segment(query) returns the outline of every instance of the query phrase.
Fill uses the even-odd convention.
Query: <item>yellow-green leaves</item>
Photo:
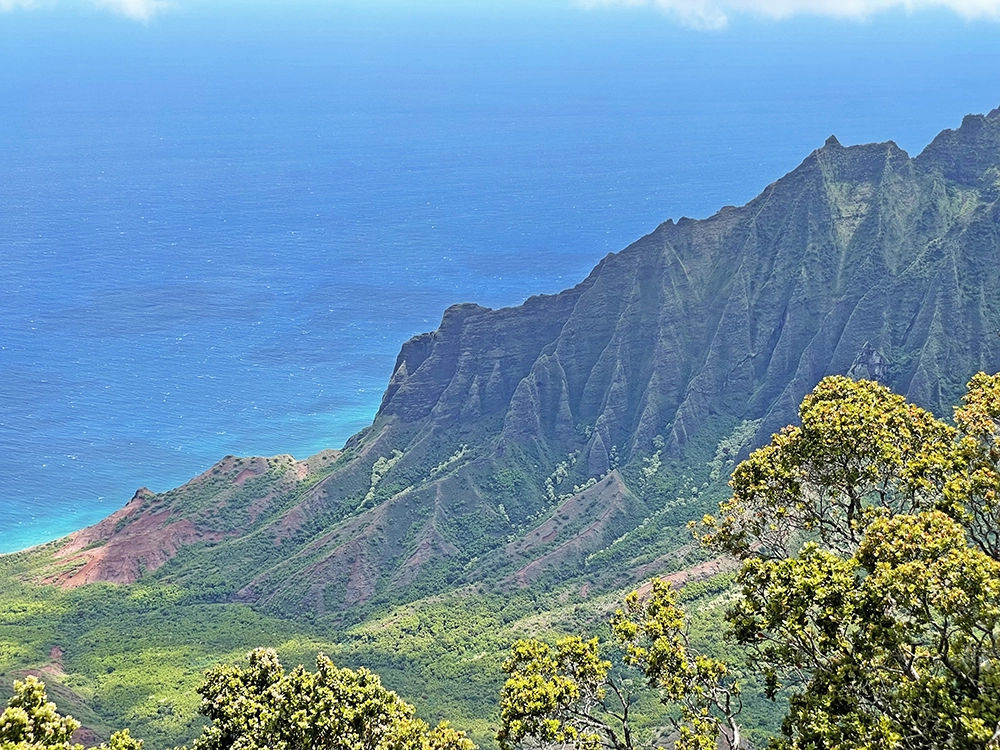
[[[82,725],[72,717],[60,715],[54,703],[48,701],[44,683],[33,676],[29,676],[23,681],[14,681],[14,694],[0,717],[0,750],[83,750],[83,746],[72,741],[72,735]],[[96,750],[142,750],[142,741],[131,737],[128,729],[112,734],[108,743],[100,745]]]
[[[536,640],[523,640],[515,643],[503,668],[509,676],[502,690],[500,702],[501,726],[497,739],[504,750],[516,747],[527,737],[543,742],[572,745],[579,748],[600,747],[600,712],[605,693],[605,681],[612,664],[600,658],[597,638],[586,642],[577,636],[560,639],[553,647]]]
[[[970,382],[967,393],[963,398],[964,404],[955,410],[955,420],[962,436],[959,443],[956,470],[945,489],[946,496],[963,510],[961,519],[974,545],[995,559],[1000,559],[1000,374],[991,376],[979,372]]]
[[[48,701],[44,684],[34,676],[27,676],[25,681],[14,681],[14,694],[7,707],[0,716],[0,743],[7,744],[67,749],[72,748],[72,734],[80,727],[80,723],[70,716],[62,716],[58,714],[55,704]]]
[[[733,472],[733,498],[721,506],[719,518],[706,518],[704,540],[744,561],[738,580],[743,595],[727,616],[738,640],[749,647],[773,695],[783,682],[795,686],[779,747],[854,750],[881,748],[983,748],[1000,720],[1000,376],[976,375],[952,427],[875,383],[827,377],[802,403],[802,426],[786,428]]]
[[[725,663],[695,651],[689,641],[686,617],[670,584],[660,579],[653,579],[648,597],[642,598],[635,592],[626,598],[623,609],[619,609],[611,620],[612,633],[623,653],[626,664],[639,670],[650,687],[658,690],[661,702],[679,707],[681,718],[676,727],[679,737],[676,747],[686,750],[714,749],[720,732],[735,747],[739,747],[739,728],[736,719],[742,708],[739,686]]]
[[[743,596],[728,614],[738,639],[753,649],[775,692],[780,674],[802,686],[791,699],[791,710],[785,722],[790,747],[835,747],[847,749],[894,747],[892,737],[922,736],[920,747],[980,748],[1000,717],[1000,700],[992,687],[998,658],[996,640],[1000,632],[1000,564],[968,545],[962,527],[939,510],[882,518],[872,521],[855,554],[846,558],[808,542],[795,557],[779,560],[748,560],[739,577]]]
[[[635,592],[626,598],[624,608],[617,611],[611,621],[612,633],[623,648],[625,662],[641,671],[650,685],[662,690],[665,697],[671,701],[681,701],[692,692],[697,692],[701,687],[700,680],[708,675],[703,673],[690,650],[686,633],[684,612],[677,606],[677,599],[669,584],[661,580],[654,580],[649,597],[641,600]]]
[[[611,649],[622,656],[619,664],[601,659],[599,641],[571,637],[558,640],[554,647],[536,640],[518,641],[503,667],[508,676],[501,695],[501,729],[497,736],[502,750],[511,750],[529,742],[589,749],[627,750],[658,744],[657,735],[639,738],[631,713],[639,696],[632,686],[645,683],[647,693],[674,710],[678,718],[671,720],[677,750],[715,750],[720,731],[734,749],[739,746],[739,727],[735,720],[741,708],[738,687],[724,664],[692,650],[686,630],[686,619],[668,582],[653,580],[650,593],[641,598],[638,593],[630,594],[610,622],[614,643]]]
[[[106,745],[102,746],[103,750],[142,750],[144,744],[142,740],[132,737],[128,728],[111,735],[110,739]]]
[[[909,513],[938,508],[957,513],[943,489],[952,475],[957,458],[956,430],[879,384],[837,376],[825,378],[801,404],[801,427],[787,427],[735,469],[732,479],[733,497],[721,506],[719,518],[706,518],[705,541],[742,559],[751,557],[780,558],[794,554],[808,538],[818,538],[826,548],[849,554],[856,547],[869,522],[883,514]]]
[[[967,393],[963,398],[964,406],[956,408],[955,420],[964,434],[983,441],[995,449],[1000,450],[1000,374],[990,375],[980,372],[975,375],[968,385]]]
[[[210,671],[199,691],[203,697],[201,712],[212,721],[194,745],[195,750],[406,750],[476,750],[464,734],[444,723],[432,730],[422,720],[415,718],[413,707],[382,686],[378,676],[363,668],[356,671],[338,668],[323,653],[317,656],[315,672],[310,672],[300,666],[286,674],[273,650],[257,649],[249,654],[249,667],[221,665]]]

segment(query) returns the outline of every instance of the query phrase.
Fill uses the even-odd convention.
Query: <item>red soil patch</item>
[[[351,605],[364,602],[372,595],[377,578],[378,570],[369,557],[367,547],[364,539],[359,539],[348,551],[348,555],[354,557],[351,562],[350,575],[346,586],[345,603]]]
[[[309,599],[320,613],[324,612],[329,589],[343,585],[345,589],[344,603],[353,604],[366,601],[374,592],[382,561],[386,556],[385,526],[387,515],[387,505],[383,504],[350,518],[298,550],[278,565],[265,571],[236,594],[236,601],[269,603],[290,584],[305,580],[309,587]],[[310,559],[317,560],[299,569],[297,564]],[[262,591],[270,592],[262,598]],[[294,580],[290,574],[292,570],[295,574]]]
[[[104,739],[94,731],[86,727],[82,726],[72,734],[71,739],[72,743],[82,745],[85,747],[95,747],[101,744]]]
[[[430,521],[420,533],[415,551],[406,559],[393,581],[405,585],[415,580],[421,568],[428,562],[439,557],[450,557],[459,553],[458,548],[442,536]]]
[[[249,466],[240,471],[233,480],[236,485],[242,485],[248,479],[256,477],[265,474],[269,468],[269,464],[267,459],[254,457],[250,459]]]
[[[175,555],[180,547],[205,539],[219,539],[220,535],[201,533],[188,518],[171,522],[172,512],[168,510],[152,513],[143,513],[143,502],[150,493],[146,490],[139,490],[128,505],[97,524],[69,535],[67,542],[54,556],[62,569],[45,577],[43,582],[66,588],[73,588],[100,581],[122,584],[134,583],[145,573],[155,571]]]
[[[458,554],[459,550],[441,534],[436,524],[440,521],[442,514],[442,482],[437,482],[434,513],[431,519],[423,526],[417,538],[415,551],[402,563],[392,580],[395,585],[406,585],[415,580],[423,566],[428,562],[439,557],[450,557]],[[393,499],[402,501],[402,494]]]
[[[683,563],[688,555],[695,551],[697,545],[688,544],[656,558],[650,562],[630,568],[629,577],[634,580],[640,580],[647,579],[666,569],[673,568],[679,563]]]
[[[50,661],[37,669],[27,670],[25,674],[30,674],[40,679],[44,682],[59,681],[66,676],[63,666],[62,658],[65,653],[61,646],[57,645],[51,648],[49,653]]]
[[[227,536],[221,531],[210,531],[170,509],[151,510],[151,502],[158,496],[142,487],[126,506],[97,524],[70,535],[61,549],[54,556],[56,561],[42,578],[42,582],[72,588],[99,581],[128,584],[161,567],[183,547],[201,541],[218,541]],[[203,492],[206,485],[220,507],[228,502],[235,489],[251,479],[265,475],[273,468],[292,467],[294,479],[300,481],[314,471],[330,466],[341,453],[337,451],[324,451],[298,463],[290,456],[239,458],[229,455],[179,489],[181,493],[192,490]],[[255,524],[289,483],[284,483],[253,500],[249,507],[250,524]]]

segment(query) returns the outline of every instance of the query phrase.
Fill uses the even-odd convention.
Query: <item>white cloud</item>
[[[652,6],[660,9],[684,23],[695,27],[712,29],[724,27],[733,15],[748,15],[777,19],[782,19],[798,15],[810,15],[849,19],[865,19],[884,11],[900,9],[910,12],[926,9],[947,9],[966,19],[986,18],[1000,21],[1000,0],[581,0],[580,4],[587,8],[620,6],[633,7]]]
[[[137,21],[148,22],[156,15],[174,6],[173,0],[81,0],[72,0],[68,2],[59,2],[59,0],[0,0],[0,13],[9,12],[20,9],[33,9],[52,6],[81,4],[111,12]]]
[[[167,0],[95,0],[96,6],[138,21],[147,22],[160,12],[172,7],[172,3]]]
[[[0,12],[9,11],[20,8],[29,8],[36,7],[40,4],[34,0],[0,0]]]

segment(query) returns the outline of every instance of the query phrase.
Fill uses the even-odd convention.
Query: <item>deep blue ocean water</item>
[[[163,492],[204,470],[225,454],[292,454],[300,458],[343,441],[372,420],[401,342],[436,326],[446,305],[467,300],[498,307],[574,285],[606,253],[620,249],[671,216],[707,216],[723,205],[746,202],[834,133],[846,144],[891,139],[915,154],[940,130],[1000,104],[1000,25],[966,23],[943,14],[890,15],[862,24],[815,20],[776,22],[739,21],[721,33],[686,30],[643,10],[387,11],[336,9],[185,9],[183,5],[146,25],[95,13],[45,9],[0,14],[0,548],[7,552],[62,535],[122,507],[139,485]]]

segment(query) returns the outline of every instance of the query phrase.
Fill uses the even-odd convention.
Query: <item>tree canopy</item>
[[[286,673],[274,650],[257,648],[248,655],[248,666],[221,664],[209,671],[199,691],[203,698],[200,711],[212,721],[193,745],[194,750],[475,750],[475,745],[462,733],[443,722],[433,729],[414,715],[414,708],[382,685],[377,675],[364,668],[355,671],[337,667],[323,654],[317,655],[315,671],[308,671],[301,665]]]
[[[60,715],[55,704],[48,699],[44,683],[35,676],[29,675],[22,681],[14,680],[14,693],[5,709],[0,715],[0,750],[83,750],[83,745],[73,742],[73,734],[82,725],[73,717]],[[109,742],[100,746],[100,750],[142,750],[142,741],[132,738],[127,729],[113,734]]]
[[[672,737],[678,750],[715,750],[718,736],[725,737],[725,747],[738,748],[741,744],[737,717],[741,709],[738,686],[724,663],[692,650],[688,635],[686,618],[669,583],[655,579],[647,597],[632,593],[610,621],[612,643],[601,644],[597,638],[585,640],[575,635],[557,640],[553,646],[536,639],[517,641],[503,667],[508,676],[501,693],[499,743],[502,750],[512,750],[522,745],[569,746],[585,750],[629,750],[660,746]],[[671,710],[668,732],[660,728],[643,730],[634,711],[643,694],[650,691],[663,706]],[[601,657],[607,652],[615,661]]]
[[[979,750],[1000,747],[1000,376],[975,375],[951,425],[876,383],[838,377],[826,378],[802,401],[800,425],[786,428],[734,469],[731,497],[698,528],[704,544],[741,560],[737,597],[727,613],[731,633],[763,675],[769,696],[787,696],[789,709],[771,750]],[[655,579],[649,587],[628,596],[608,622],[610,637],[518,640],[502,668],[507,676],[500,695],[498,743],[501,749],[561,747],[582,750],[634,750],[672,745],[679,750],[740,749],[741,688],[730,665],[694,649],[687,619],[670,584]],[[371,671],[339,668],[321,653],[312,672],[301,666],[286,672],[273,649],[256,649],[244,665],[219,664],[205,675],[200,712],[210,720],[191,750],[476,750],[466,735],[443,722],[433,729]],[[58,713],[39,679],[15,681],[15,695],[0,716],[0,750],[83,750],[72,738],[80,722]],[[104,750],[142,750],[127,730],[113,735]],[[650,704],[657,705],[657,722],[648,721]]]
[[[752,659],[764,670],[772,696],[784,686],[790,691],[790,710],[775,746],[791,748],[984,748],[1000,722],[1000,570],[998,508],[1000,476],[1000,376],[978,375],[972,381],[952,427],[876,383],[833,377],[823,380],[801,405],[801,426],[786,428],[734,470],[732,498],[721,506],[718,518],[706,517],[704,542],[744,561],[738,580],[742,595],[728,616],[737,640],[751,649]]]

